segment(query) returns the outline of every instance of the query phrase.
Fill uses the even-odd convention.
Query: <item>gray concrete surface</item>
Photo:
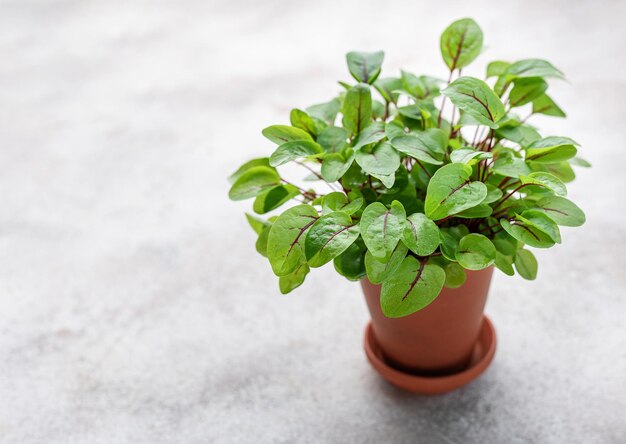
[[[624,150],[626,4],[622,2],[478,2],[186,1],[2,1],[0,8],[0,443],[626,443],[626,348]],[[329,266],[312,274],[298,292],[282,297],[268,265],[253,250],[254,237],[242,217],[249,204],[228,202],[226,175],[248,157],[270,153],[271,145],[259,133],[265,125],[286,121],[289,108],[326,100],[337,92],[336,80],[347,78],[342,55],[350,49],[387,50],[386,73],[396,73],[400,67],[441,76],[445,74],[438,51],[438,34],[453,18],[473,15],[485,30],[487,51],[466,74],[480,75],[488,59],[546,57],[567,73],[569,81],[553,85],[553,95],[571,116],[567,121],[540,119],[535,122],[548,133],[576,138],[595,169],[582,171],[570,194],[588,213],[588,224],[580,230],[564,230],[564,245],[540,253],[540,276],[535,282],[496,276],[487,309],[497,328],[499,341],[495,362],[481,379],[454,394],[427,398],[402,393],[380,380],[369,366],[360,347],[368,316],[358,286],[340,279]]]

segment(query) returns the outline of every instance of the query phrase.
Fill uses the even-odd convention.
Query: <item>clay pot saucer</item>
[[[371,364],[380,375],[389,382],[398,387],[411,392],[421,394],[439,394],[448,392],[464,386],[481,375],[491,362],[495,353],[496,345],[496,332],[491,322],[485,315],[478,339],[474,346],[470,362],[466,368],[459,372],[442,376],[427,376],[410,373],[394,368],[386,362],[381,349],[376,342],[370,322],[366,328],[364,344],[366,354]]]

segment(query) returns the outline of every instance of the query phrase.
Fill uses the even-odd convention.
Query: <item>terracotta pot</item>
[[[371,324],[374,339],[386,362],[397,370],[422,376],[438,376],[449,375],[464,371],[476,357],[475,347],[485,323],[483,314],[493,271],[493,266],[479,271],[467,271],[467,278],[465,283],[457,289],[444,288],[440,294],[430,305],[411,315],[401,318],[388,318],[384,316],[380,307],[380,285],[374,285],[364,278],[361,283],[372,319]],[[488,361],[484,367],[488,365],[495,351],[495,333]]]

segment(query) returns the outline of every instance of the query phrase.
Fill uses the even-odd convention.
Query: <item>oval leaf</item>
[[[500,224],[506,232],[516,239],[532,247],[541,248],[547,248],[551,247],[556,243],[547,234],[533,226],[527,224],[522,220],[515,220],[511,222],[505,219],[501,219]]]
[[[250,198],[256,196],[262,192],[274,187],[280,184],[280,178],[275,169],[264,166],[255,166],[244,172],[235,182],[229,192],[229,198],[236,201]]]
[[[565,184],[559,179],[555,176],[549,173],[541,172],[530,173],[528,176],[521,176],[519,177],[523,185],[524,184],[535,184],[551,191],[560,196],[567,196],[567,190]]]
[[[363,130],[358,136],[355,142],[353,149],[357,150],[363,146],[377,142],[384,138],[386,136],[384,123],[380,122],[375,122]]]
[[[469,163],[474,159],[474,163],[479,160],[492,158],[493,154],[490,152],[478,151],[472,148],[463,148],[452,151],[450,155],[450,159],[452,163],[460,163],[465,164]]]
[[[301,129],[290,126],[282,125],[273,125],[262,130],[262,134],[267,138],[278,145],[297,140],[313,140],[310,134]]]
[[[304,244],[307,232],[310,228],[319,218],[317,211],[312,206],[303,204],[291,208],[287,210],[278,217],[272,226],[269,235],[267,248],[268,256],[273,272],[278,276],[284,276],[294,272],[305,260],[304,249]]]
[[[521,215],[516,215],[516,219],[523,221],[526,225],[534,227],[546,234],[556,243],[561,243],[560,231],[556,223],[548,216],[543,212],[533,209],[523,211]]]
[[[433,264],[426,264],[426,261],[418,261],[415,257],[407,256],[395,273],[382,283],[381,296],[381,308],[385,317],[396,318],[406,316],[416,312],[428,306],[439,294],[443,286],[446,277],[443,268]]]
[[[328,127],[322,130],[317,138],[317,143],[323,148],[325,152],[329,153],[333,153],[340,152],[347,143],[348,133],[344,128],[338,127]]]
[[[421,213],[414,213],[407,217],[403,234],[402,240],[409,249],[419,256],[427,256],[436,250],[440,242],[439,229],[434,222]]]
[[[370,251],[367,251],[365,257],[365,263],[366,271],[369,281],[374,284],[380,284],[395,272],[406,256],[408,249],[403,243],[399,242],[393,253],[391,255],[388,261],[382,261],[373,256]]]
[[[372,109],[372,102],[371,93],[369,85],[363,83],[359,83],[350,89],[346,94],[344,101],[342,110],[343,116],[343,126],[351,135],[356,136],[371,123]]]
[[[365,270],[364,259],[366,251],[365,244],[358,238],[357,241],[350,245],[347,250],[333,260],[335,270],[341,275],[352,281],[357,281],[363,278],[366,272]]]
[[[264,214],[279,207],[294,197],[300,194],[300,192],[298,188],[292,185],[285,184],[283,185],[278,185],[268,190],[263,192],[257,196],[253,204],[253,210],[258,214]]]
[[[269,158],[265,157],[266,158],[260,158],[251,160],[245,163],[236,171],[230,176],[229,176],[228,180],[231,184],[235,182],[244,173],[253,167],[260,166],[265,166],[271,169],[269,162]]]
[[[357,81],[370,84],[374,82],[381,72],[381,67],[384,57],[384,51],[379,51],[377,52],[349,52],[346,56],[348,67],[351,74]]]
[[[543,95],[548,86],[548,85],[543,79],[536,77],[530,77],[528,78],[523,78],[517,79],[513,82],[514,86],[509,94],[509,102],[512,107],[518,107],[526,104]]]
[[[542,211],[556,223],[559,225],[566,226],[575,227],[583,225],[585,222],[585,215],[583,211],[571,201],[562,197],[556,196],[550,196],[540,200],[536,203],[537,207],[537,211]]]
[[[537,274],[538,264],[536,259],[532,252],[529,251],[529,250],[521,249],[517,251],[515,259],[515,267],[519,274],[525,279],[530,280],[534,280]]]
[[[470,63],[480,54],[483,43],[483,34],[480,28],[476,22],[468,17],[454,22],[445,29],[440,38],[440,47],[443,58],[450,71],[462,68]]]
[[[323,151],[322,146],[311,140],[297,140],[285,143],[279,146],[270,157],[270,165],[276,167],[284,164],[290,161],[304,157],[311,156],[322,153]]]
[[[526,60],[521,60],[510,65],[506,70],[506,76],[509,78],[536,77],[547,77],[564,78],[563,73],[552,65],[552,64],[544,60],[538,59],[524,59]]]
[[[376,176],[393,174],[400,167],[400,156],[396,150],[387,142],[383,142],[378,144],[369,150],[362,149],[356,152],[356,156],[355,159],[358,165],[368,174]]]
[[[324,156],[321,168],[321,176],[328,182],[333,182],[337,181],[348,171],[354,160],[355,156],[353,151],[349,149],[349,153],[344,154],[340,153],[331,153]]]
[[[286,294],[290,292],[301,285],[304,281],[306,276],[310,270],[309,266],[305,263],[301,263],[295,271],[287,275],[279,277],[279,289],[282,294]]]
[[[361,235],[368,249],[374,257],[378,258],[387,259],[394,250],[403,233],[406,216],[403,206],[399,202],[393,201],[389,209],[379,202],[372,203],[363,212],[360,223],[360,227]]]
[[[468,165],[458,164],[448,164],[436,171],[428,185],[425,203],[425,213],[428,218],[434,220],[442,219],[450,215],[455,214],[479,204],[484,200],[487,195],[487,188],[484,183],[476,181],[472,183],[469,179],[472,171]]]
[[[308,264],[314,268],[319,267],[329,262],[342,253],[355,241],[359,234],[359,228],[358,224],[353,223],[351,217],[347,214],[343,212],[334,212],[321,217],[316,221],[308,232],[305,242],[305,254]]]
[[[481,124],[494,128],[499,128],[497,123],[505,114],[504,106],[500,99],[485,82],[473,77],[460,77],[441,92],[446,96],[460,109],[468,114]]]
[[[496,257],[496,249],[492,242],[485,236],[477,233],[472,233],[465,236],[460,240],[459,249],[456,253],[455,256],[460,265],[469,270],[481,270],[493,264]]]
[[[556,163],[567,160],[573,157],[577,154],[577,150],[575,146],[576,142],[568,138],[558,137],[549,137],[532,142],[526,150],[526,160],[541,163]]]

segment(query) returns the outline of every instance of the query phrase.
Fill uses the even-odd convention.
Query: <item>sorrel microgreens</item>
[[[373,284],[382,284],[381,307],[387,317],[401,317],[422,309],[435,299],[444,285],[453,288],[464,284],[466,270],[479,270],[494,265],[508,276],[517,272],[525,279],[535,279],[538,261],[526,247],[547,248],[561,242],[559,226],[581,226],[585,220],[584,213],[566,197],[566,184],[575,178],[571,165],[590,166],[576,155],[578,143],[567,137],[543,136],[526,120],[537,113],[564,118],[565,114],[546,92],[549,79],[563,79],[563,74],[547,61],[532,58],[515,62],[494,61],[487,66],[486,81],[460,74],[480,53],[483,41],[482,31],[471,18],[453,22],[441,35],[440,49],[450,74],[446,81],[402,71],[400,77],[379,78],[384,52],[347,54],[348,70],[357,83],[339,82],[345,90],[328,102],[290,111],[290,126],[276,125],[263,129],[263,135],[278,146],[270,157],[250,160],[231,176],[230,199],[240,200],[254,197],[253,211],[263,215],[295,199],[299,204],[266,221],[247,214],[248,221],[258,235],[256,250],[268,258],[283,294],[300,286],[311,269],[333,261],[336,271],[353,281],[367,277]],[[311,173],[304,180],[323,181],[331,191],[327,195],[294,184],[282,178],[276,168],[291,162],[296,162]],[[526,108],[523,119],[514,112]],[[446,103],[452,110],[445,116]]]

